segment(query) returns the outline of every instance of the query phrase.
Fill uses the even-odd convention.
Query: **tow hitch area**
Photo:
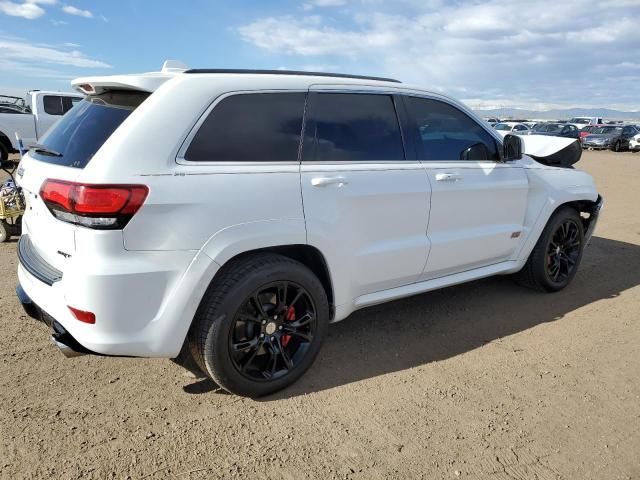
[[[52,329],[51,340],[65,356],[69,358],[94,353],[84,347],[69,333],[65,330],[63,326],[38,306],[26,293],[19,283],[16,288],[16,294],[26,314],[30,317],[47,325]]]

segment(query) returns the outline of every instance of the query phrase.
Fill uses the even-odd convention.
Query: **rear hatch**
[[[23,222],[23,233],[28,235],[28,239],[36,253],[47,263],[58,270],[64,271],[65,264],[75,251],[75,231],[82,226],[60,220],[53,215],[42,199],[40,193],[44,183],[52,179],[74,183],[89,164],[96,153],[111,135],[133,111],[150,95],[146,92],[132,91],[111,91],[96,95],[88,96],[73,108],[42,138],[40,143],[26,154],[20,163],[16,180],[23,189],[27,206]]]

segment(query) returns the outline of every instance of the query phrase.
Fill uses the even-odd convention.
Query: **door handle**
[[[311,182],[312,186],[318,187],[322,187],[330,185],[336,185],[340,187],[347,184],[348,182],[344,177],[340,176],[333,177],[317,177],[312,179]]]
[[[436,181],[443,182],[455,182],[463,180],[463,176],[459,174],[453,173],[440,173],[435,175],[435,177]]]

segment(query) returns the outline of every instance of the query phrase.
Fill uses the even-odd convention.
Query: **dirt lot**
[[[586,152],[579,166],[593,174],[607,202],[598,228],[573,286],[558,294],[547,295],[522,289],[504,277],[484,280],[364,310],[330,329],[330,336],[316,364],[297,385],[279,394],[256,402],[215,391],[211,383],[191,380],[168,360],[111,359],[84,357],[67,360],[49,343],[46,328],[24,316],[15,298],[16,242],[0,245],[0,478],[72,478],[199,479],[239,477],[256,478],[361,478],[627,479],[640,477],[640,153]]]

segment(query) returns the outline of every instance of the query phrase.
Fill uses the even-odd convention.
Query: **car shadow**
[[[259,400],[272,401],[319,391],[449,358],[543,323],[562,319],[565,315],[593,302],[618,296],[622,292],[640,284],[640,246],[595,236],[585,252],[579,272],[571,285],[561,292],[550,294],[530,290],[517,285],[505,276],[494,277],[415,296],[358,311],[344,321],[330,326],[328,337],[314,366],[295,384],[289,388]]]
[[[565,315],[593,302],[618,296],[622,292],[640,284],[640,246],[595,236],[585,252],[579,272],[571,285],[563,291],[551,294],[530,290],[517,285],[507,276],[499,276],[447,288],[360,310],[345,320],[330,326],[328,337],[314,365],[296,384],[282,391],[257,400],[267,402],[316,392],[450,358],[544,323],[562,319]],[[195,394],[224,391],[210,380],[202,380],[184,388],[185,392]]]

